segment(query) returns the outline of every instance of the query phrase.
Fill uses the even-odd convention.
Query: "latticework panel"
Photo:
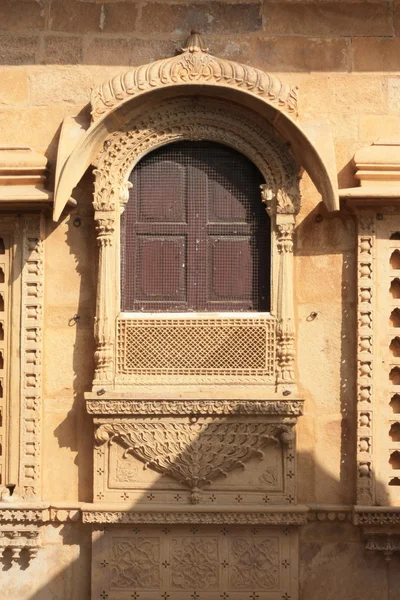
[[[215,378],[221,382],[231,379],[243,378],[246,380],[259,378],[272,380],[274,375],[275,344],[274,321],[270,318],[189,318],[185,319],[121,319],[118,323],[118,359],[117,371],[119,375],[147,383],[148,378],[161,377],[190,378],[199,382]]]

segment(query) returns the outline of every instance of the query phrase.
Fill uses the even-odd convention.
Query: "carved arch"
[[[143,156],[162,145],[185,140],[206,140],[224,144],[237,150],[248,157],[259,169],[266,180],[259,195],[272,218],[274,233],[272,251],[276,267],[273,271],[273,314],[277,321],[276,333],[278,342],[277,355],[277,375],[276,382],[278,389],[286,390],[294,387],[294,333],[292,271],[292,240],[295,218],[300,206],[299,177],[300,168],[286,143],[271,126],[249,110],[224,101],[208,98],[206,102],[200,102],[195,98],[179,97],[148,106],[146,110],[126,121],[122,127],[109,134],[95,160],[95,183],[94,204],[100,254],[95,334],[97,345],[95,357],[96,367],[94,386],[112,386],[115,378],[115,321],[119,315],[118,286],[115,275],[119,267],[119,215],[128,199],[130,183],[128,179],[134,166]]]
[[[225,98],[243,108],[248,107],[266,123],[271,125],[291,147],[297,162],[307,170],[330,211],[339,209],[337,183],[330,178],[329,171],[314,145],[293,118],[297,113],[297,88],[282,84],[280,80],[257,69],[211,56],[204,42],[198,34],[192,34],[179,56],[159,61],[130,70],[109,80],[92,93],[92,113],[94,121],[62,165],[58,165],[59,171],[55,190],[54,219],[58,220],[75,187],[90,164],[94,163],[101,148],[111,132],[121,128],[134,112],[151,103],[155,96],[157,101],[167,97],[198,95]]]
[[[208,98],[206,103],[199,103],[195,100],[182,97],[152,106],[137,119],[129,122],[121,129],[110,135],[105,142],[96,160],[94,209],[100,211],[115,211],[119,206],[122,211],[128,197],[128,179],[133,168],[145,154],[163,145],[183,140],[206,140],[224,144],[237,150],[248,157],[258,168],[264,177],[266,182],[263,187],[262,200],[266,203],[268,210],[296,214],[300,205],[299,182],[300,167],[288,150],[287,144],[280,137],[272,127],[253,115],[250,111],[236,108],[225,101],[218,101]]]

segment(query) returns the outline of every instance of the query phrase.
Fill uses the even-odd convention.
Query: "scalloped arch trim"
[[[297,115],[298,88],[282,82],[278,77],[270,75],[252,67],[215,57],[209,54],[203,42],[198,42],[200,35],[192,34],[189,38],[182,54],[131,69],[110,79],[93,91],[91,99],[92,115],[94,121],[136,95],[154,88],[180,84],[223,85],[240,89],[263,99],[268,102],[293,115]]]

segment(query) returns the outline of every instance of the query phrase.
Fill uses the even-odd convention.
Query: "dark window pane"
[[[244,156],[228,147],[206,142],[185,143],[167,145],[145,156],[133,171],[130,179],[133,183],[128,204],[121,220],[121,289],[123,310],[174,311],[182,310],[209,311],[269,311],[270,291],[270,222],[260,198],[260,185],[264,181],[257,168]]]

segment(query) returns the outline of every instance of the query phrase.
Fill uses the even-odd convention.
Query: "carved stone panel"
[[[181,505],[205,503],[209,505],[242,505],[289,504],[295,502],[295,462],[294,435],[291,423],[273,422],[261,416],[245,418],[206,418],[182,417],[153,419],[149,418],[139,418],[97,419],[95,458],[95,502],[125,502],[129,504],[158,504]]]
[[[262,598],[266,600],[297,600],[297,533],[287,528],[276,527],[214,526],[133,526],[128,527],[122,526],[111,526],[105,529],[95,529],[93,535],[93,579],[92,600],[124,600],[130,598],[140,600],[237,600]]]

